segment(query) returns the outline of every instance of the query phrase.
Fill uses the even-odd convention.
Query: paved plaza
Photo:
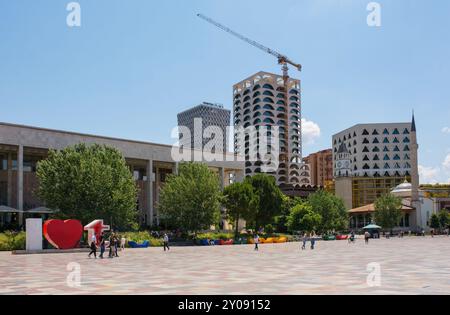
[[[8,252],[0,252],[0,294],[219,294],[425,294],[450,294],[450,237],[406,237],[389,239],[371,240],[369,245],[365,245],[363,240],[358,239],[356,244],[349,244],[345,241],[316,242],[316,250],[300,250],[301,243],[273,244],[262,244],[259,252],[254,252],[251,245],[203,247],[174,247],[167,254],[159,248],[126,250],[119,258],[98,260],[86,258],[88,253],[31,255],[12,255]],[[71,262],[78,263],[81,268],[81,286],[69,287],[66,280],[70,272],[66,269]],[[370,272],[366,266],[371,263],[379,263],[381,270],[381,286],[369,287],[366,280]]]

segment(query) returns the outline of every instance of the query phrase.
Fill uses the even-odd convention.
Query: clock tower
[[[336,159],[335,163],[334,174],[335,178],[342,177],[350,177],[351,175],[351,160],[350,153],[347,148],[345,144],[346,143],[341,143],[338,150],[336,154]]]

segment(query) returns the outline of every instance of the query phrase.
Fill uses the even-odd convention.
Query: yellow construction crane
[[[292,61],[286,56],[257,42],[246,37],[217,22],[210,18],[206,16],[201,14],[197,14],[197,16],[210,23],[227,32],[256,47],[278,58],[278,64],[282,65],[283,77],[286,84],[289,77],[288,72],[288,64],[294,66],[298,71],[302,71],[302,66],[299,64]]]

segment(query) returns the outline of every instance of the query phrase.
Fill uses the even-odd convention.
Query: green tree
[[[342,230],[348,227],[348,214],[342,199],[330,193],[323,190],[320,190],[308,196],[308,201],[312,208],[314,212],[320,214],[321,218],[321,222],[318,228],[320,232],[327,233],[331,231]]]
[[[450,216],[447,210],[446,209],[442,209],[439,213],[439,220],[441,229],[446,229],[447,227],[450,223]]]
[[[48,207],[59,210],[55,216],[62,219],[77,219],[86,224],[95,219],[113,220],[114,228],[127,229],[137,227],[137,213],[136,209],[137,199],[137,187],[123,156],[117,149],[100,145],[93,145],[79,144],[60,151],[50,150],[48,158],[39,162],[37,166],[37,176],[39,183],[37,194]]]
[[[401,207],[402,209],[402,203],[401,199],[397,197],[390,194],[386,194],[378,198],[377,198],[374,204],[375,210],[375,220],[378,225],[385,229],[389,229],[392,233],[392,229],[396,226],[398,226],[402,216]]]
[[[311,232],[317,229],[320,224],[322,219],[321,215],[315,212],[312,207],[307,201],[302,203],[298,204],[292,208],[290,213],[287,219],[287,224],[288,230],[292,232],[297,231]]]
[[[245,182],[241,183],[237,182],[230,185],[226,187],[223,192],[223,205],[226,209],[227,219],[234,223],[235,235],[238,236],[239,232],[239,220],[243,219],[247,221],[253,221],[253,213],[251,210],[252,205],[252,201],[255,197],[254,193],[253,188],[249,183]]]
[[[281,211],[282,199],[283,194],[276,184],[274,177],[266,174],[256,174],[255,176],[245,178],[245,182],[249,183],[253,188],[256,196],[253,200],[254,206],[250,207],[254,212],[252,216],[254,219],[253,223],[256,231],[262,226],[273,223],[275,216],[279,215]]]
[[[220,215],[220,201],[221,193],[218,176],[210,170],[207,165],[202,163],[189,162],[179,164],[179,175],[170,175],[160,193],[159,209],[164,219],[173,226],[177,227],[186,231],[195,233],[200,230],[207,229],[218,222]]]
[[[433,213],[430,218],[430,227],[436,230],[437,230],[441,227],[440,222],[439,216],[435,213]]]
[[[282,197],[282,201],[281,210],[279,215],[275,217],[275,226],[277,231],[280,232],[284,233],[288,231],[287,224],[287,219],[290,214],[291,209],[295,206],[303,202],[301,199],[296,197],[294,198],[284,195]]]

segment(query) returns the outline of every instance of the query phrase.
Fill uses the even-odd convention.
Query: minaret
[[[417,227],[424,228],[423,223],[421,219],[421,205],[419,197],[419,185],[418,162],[418,148],[415,119],[414,111],[412,116],[411,131],[411,187],[411,204],[416,210],[416,223]]]

